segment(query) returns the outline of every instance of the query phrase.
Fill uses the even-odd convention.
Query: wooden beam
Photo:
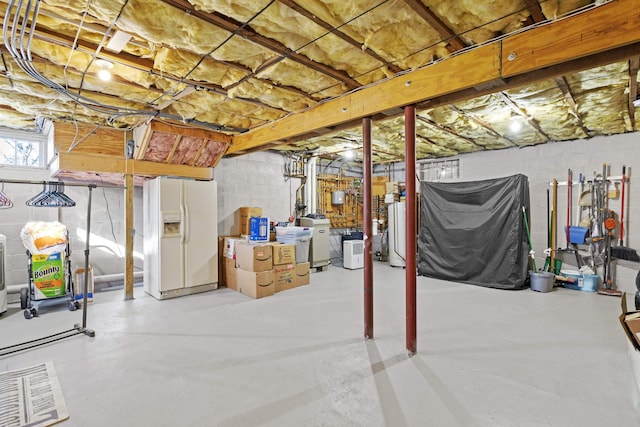
[[[75,153],[58,153],[57,157],[51,167],[51,171],[52,175],[62,171],[80,171],[100,173],[110,173],[140,176],[171,176],[195,179],[200,180],[213,180],[213,168],[204,168],[182,165],[153,162],[141,160],[125,159],[122,157],[99,155],[94,155]]]
[[[636,130],[636,114],[635,116],[636,108],[634,102],[638,96],[638,85],[637,81],[638,77],[638,72],[640,64],[640,58],[636,56],[629,60],[629,89],[628,108],[632,131]]]
[[[294,114],[234,137],[229,153],[253,150],[271,143],[304,134],[322,128],[327,128],[402,106],[430,100],[429,106],[433,107],[472,98],[483,93],[490,93],[531,83],[540,80],[594,67],[637,55],[640,47],[640,14],[630,14],[629,10],[640,9],[640,0],[622,0],[603,5],[573,17],[551,22],[544,25],[476,48],[431,65],[359,90],[334,100],[323,103],[302,113]],[[473,87],[504,79],[507,84],[479,92]],[[554,38],[544,42],[532,42],[539,37]],[[509,52],[516,52],[515,59],[509,60]],[[535,50],[535,56],[528,53],[527,48]]]
[[[608,3],[566,19],[555,21],[502,39],[502,76],[507,77],[534,71],[538,69],[562,63],[574,59],[620,47],[640,41],[640,14],[629,12],[640,8],[640,0],[622,0]]]
[[[159,71],[155,69],[153,61],[142,58],[136,56],[125,52],[114,53],[102,48],[96,58],[103,59],[161,77],[177,82],[183,83],[190,86],[204,89],[225,96],[228,94],[228,90],[216,84],[193,80],[174,75],[165,71]],[[68,48],[74,47],[74,49],[89,55],[94,55],[99,46],[88,41],[78,40],[74,46],[74,40],[66,36],[50,31],[38,28],[36,28],[35,37],[41,40],[53,43]],[[286,111],[279,108],[273,107],[258,100],[250,99],[239,97],[233,99],[243,102],[269,109],[279,111]],[[255,75],[251,70],[241,65],[233,63],[218,61],[228,67],[238,69],[246,73],[246,76],[241,81],[249,77]],[[160,90],[144,87],[118,77],[114,75],[113,79],[119,83],[132,86],[138,88],[143,88],[151,92],[162,94]],[[269,83],[289,90],[294,90],[294,88],[283,86],[279,86],[273,82],[269,81]],[[34,59],[39,59],[38,55],[33,55]],[[53,64],[51,61],[45,60],[43,61]],[[240,82],[228,87],[229,88],[235,86]],[[304,96],[309,97],[308,93],[304,93]]]
[[[404,0],[414,11],[434,29],[436,30],[448,45],[448,49],[451,53],[465,48],[466,46],[465,42],[452,30],[433,12],[419,0]]]
[[[180,143],[183,137],[183,135],[177,135],[177,137],[171,150],[167,156],[167,159],[166,157],[165,162],[170,163]]]
[[[315,23],[326,30],[330,33],[335,35],[344,41],[362,51],[368,55],[384,64],[389,70],[395,74],[403,71],[401,68],[394,64],[389,62],[374,51],[333,26],[325,21],[319,18],[301,6],[293,0],[278,0],[282,3]]]
[[[586,136],[590,136],[591,132],[585,127],[583,119],[578,109],[577,104],[573,95],[566,77],[562,76],[563,77],[557,77],[555,80],[558,87],[562,92],[566,101],[574,115],[578,121],[580,127]]]
[[[240,135],[234,137],[229,152],[246,150],[278,140],[308,132],[317,129],[351,121],[405,105],[425,100],[429,95],[443,94],[464,88],[472,87],[478,82],[490,80],[499,77],[499,46],[495,43],[482,46],[467,53],[452,57],[447,60],[439,62],[427,68],[414,71],[324,103],[302,113],[292,115]],[[450,72],[452,68],[460,71],[455,73]]]
[[[551,139],[542,129],[537,121],[524,110],[517,105],[512,99],[503,92],[500,92],[499,94],[504,103],[514,112],[520,116],[521,116],[524,121],[531,126],[541,135],[545,138],[546,142],[551,141]]]
[[[459,108],[454,105],[449,106],[459,114],[467,117],[472,120],[478,124],[483,128],[496,137],[503,139],[509,142],[513,146],[518,146],[518,144],[504,135],[499,134],[490,124],[468,112],[465,111]]]
[[[546,20],[546,18],[543,13],[538,0],[525,0],[525,4],[531,15],[531,17],[534,23],[538,23],[542,22]]]
[[[231,136],[226,134],[206,129],[191,127],[186,127],[173,125],[155,120],[150,122],[149,128],[153,131],[164,132],[178,135],[198,138],[202,138],[206,140],[211,140],[220,142],[231,143]]]
[[[55,147],[58,152],[67,152],[73,143],[82,139],[82,142],[73,148],[73,152],[78,153],[89,153],[103,155],[121,156],[124,151],[124,144],[125,134],[123,130],[112,128],[100,127],[79,123],[75,123],[60,121],[54,122],[54,135]]]
[[[472,139],[460,135],[453,130],[447,127],[441,125],[429,119],[417,115],[417,120],[427,124],[441,131],[454,137],[462,140],[483,150],[487,148],[477,143]]]
[[[124,209],[125,223],[125,255],[124,300],[130,300],[134,298],[133,290],[134,286],[134,266],[133,262],[134,240],[133,229],[134,231],[134,184],[133,175],[125,175]]]
[[[261,35],[254,31],[250,26],[242,24],[228,17],[216,12],[212,13],[208,13],[201,10],[194,9],[192,5],[186,0],[161,0],[165,3],[181,10],[204,21],[235,34],[250,41],[277,53],[284,58],[288,58],[307,67],[331,77],[343,83],[350,89],[354,89],[361,86],[361,84],[344,72],[333,68],[327,65],[315,61],[305,56],[290,49],[281,43],[273,39]]]

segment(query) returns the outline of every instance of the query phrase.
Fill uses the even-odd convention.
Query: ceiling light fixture
[[[95,62],[100,68],[97,74],[100,79],[101,80],[107,82],[105,81],[110,81],[112,76],[110,69],[113,68],[113,63],[110,62],[102,59],[99,59],[95,61]]]
[[[349,160],[353,159],[355,156],[355,152],[352,150],[348,150],[344,152],[344,157]]]
[[[519,132],[522,128],[522,121],[519,117],[515,117],[515,116],[511,118],[511,121],[509,126],[511,131],[515,132]]]

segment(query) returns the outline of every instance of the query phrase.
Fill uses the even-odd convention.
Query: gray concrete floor
[[[510,426],[640,426],[640,395],[633,376],[627,343],[618,321],[620,298],[562,289],[543,294],[529,290],[503,291],[418,277],[418,354],[408,357],[405,347],[404,271],[375,262],[375,340],[363,340],[363,271],[334,268],[311,275],[311,284],[256,301],[225,288],[213,292],[157,302],[137,286],[133,301],[123,301],[123,291],[98,292],[88,311],[88,327],[96,331],[95,339],[81,335],[17,354],[0,357],[0,372],[53,360],[70,414],[63,426]],[[82,321],[80,312],[69,312],[63,305],[42,310],[41,316],[28,321],[14,304],[0,320],[0,347],[65,330]]]

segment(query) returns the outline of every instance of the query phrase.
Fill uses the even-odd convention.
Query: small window
[[[14,135],[0,131],[0,164],[14,166],[37,167],[39,168],[44,167],[44,137],[40,135],[30,135],[26,136],[20,135]]]
[[[459,180],[460,176],[460,159],[452,159],[450,160],[440,160],[428,161],[420,164],[421,179],[424,181],[429,181],[433,182]]]

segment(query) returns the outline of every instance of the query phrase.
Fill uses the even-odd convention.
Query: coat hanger
[[[13,207],[13,203],[9,198],[4,192],[4,183],[3,181],[1,186],[0,193],[0,209],[7,209]]]

